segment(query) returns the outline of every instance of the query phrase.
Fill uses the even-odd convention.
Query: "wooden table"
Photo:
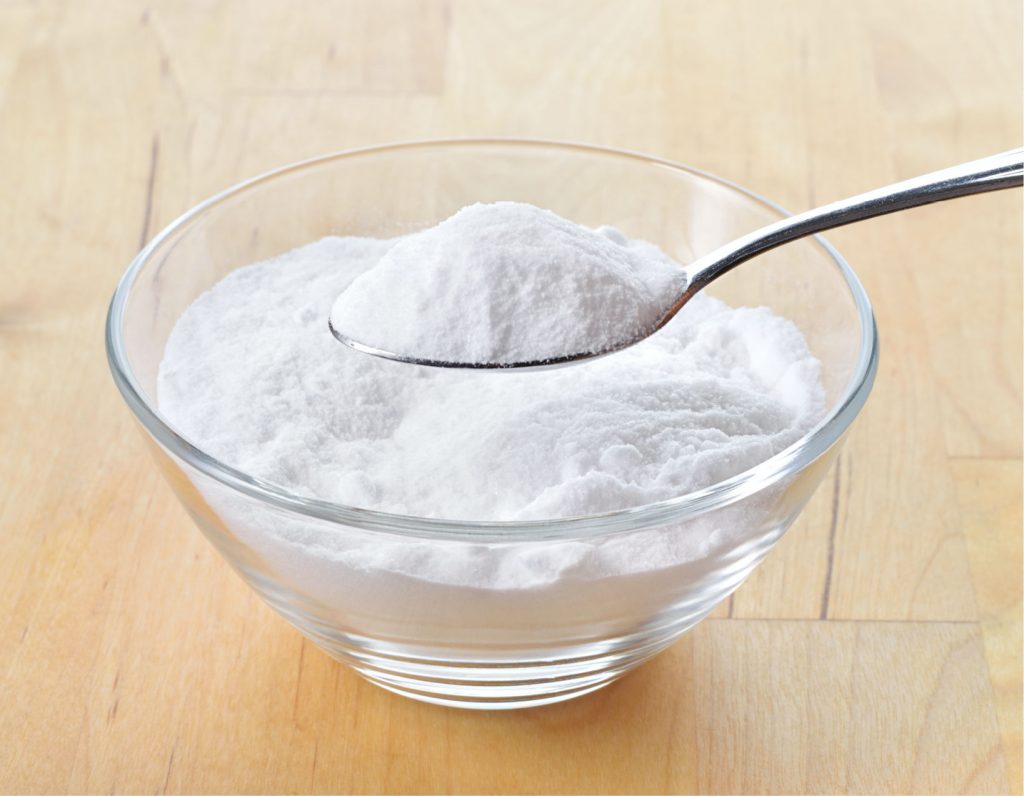
[[[858,270],[875,302],[884,348],[878,384],[834,471],[776,551],[729,603],[658,659],[610,688],[575,702],[516,714],[476,714],[416,704],[377,690],[326,657],[256,599],[196,531],[153,467],[107,372],[101,340],[106,303],[130,256],[158,229],[201,198],[265,169],[326,151],[398,139],[496,135],[545,137],[614,145],[697,164],[797,208],[1021,144],[1021,8],[1018,2],[533,2],[37,2],[4,0],[0,13],[0,792],[442,792],[1021,792],[1021,192],[1003,192],[884,218],[830,235]]]

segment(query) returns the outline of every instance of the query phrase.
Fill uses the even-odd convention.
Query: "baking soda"
[[[389,240],[332,236],[233,272],[195,300],[178,321],[168,341],[158,377],[159,410],[180,433],[214,458],[295,494],[378,511],[457,520],[533,520],[589,515],[648,504],[696,491],[741,472],[778,453],[809,431],[825,413],[820,367],[796,326],[765,308],[733,308],[700,293],[664,328],[642,343],[606,357],[563,368],[535,372],[438,370],[384,360],[350,350],[332,337],[326,323],[335,299],[381,268],[411,268],[423,252],[428,264],[449,250],[467,270],[476,262],[445,236],[443,224],[434,230]],[[516,206],[528,223],[551,227],[541,240],[577,247],[564,275],[550,252],[509,248],[545,265],[539,282],[516,260],[507,305],[493,304],[483,269],[476,279],[486,307],[541,314],[539,301],[549,288],[558,292],[546,313],[566,304],[588,313],[621,288],[631,295],[628,315],[643,321],[643,302],[669,288],[681,269],[651,244],[627,240],[611,229],[590,230]],[[317,532],[314,544],[301,524],[277,523],[272,532],[310,557],[469,583],[532,583],[549,580],[595,552],[591,545],[548,546],[546,559],[512,561],[497,555],[460,563],[447,550],[425,559],[404,543],[401,561],[387,544],[362,545],[356,555],[343,535]],[[690,559],[704,549],[698,540],[665,539],[665,550],[605,544],[598,567],[603,573],[629,558],[628,570]],[[572,329],[556,321],[543,334],[521,338],[487,332],[488,349],[460,339],[459,356],[518,356],[547,340],[566,340]],[[500,241],[520,241],[512,228],[481,231],[484,262],[501,260]],[[430,290],[452,288],[428,279],[391,304],[430,300]],[[432,341],[445,356],[452,355],[441,324],[422,336],[419,326],[409,341]],[[616,307],[607,306],[616,324],[589,326],[587,335],[620,328]],[[482,315],[450,326],[460,332],[479,328]],[[462,211],[468,218],[485,213],[479,206]],[[455,311],[450,295],[437,304]]]
[[[331,312],[331,327],[347,338],[378,349],[418,360],[466,363],[539,362],[573,355],[613,350],[652,331],[686,286],[683,270],[658,249],[642,241],[630,242],[612,228],[592,230],[531,205],[514,202],[469,205],[437,226],[398,241],[374,266],[356,278],[339,296]]]

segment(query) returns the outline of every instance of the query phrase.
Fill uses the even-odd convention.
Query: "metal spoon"
[[[339,341],[361,352],[388,359],[424,366],[471,369],[535,369],[564,365],[607,355],[638,343],[667,324],[693,296],[716,279],[747,260],[784,244],[822,231],[901,210],[967,195],[1024,186],[1024,149],[1020,148],[931,173],[831,203],[773,223],[737,239],[697,259],[685,268],[686,289],[655,325],[643,336],[624,340],[601,351],[573,353],[551,359],[502,363],[457,362],[430,360],[383,350],[360,342],[340,333],[331,325],[331,332]]]

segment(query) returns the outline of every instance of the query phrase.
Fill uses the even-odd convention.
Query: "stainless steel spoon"
[[[423,366],[471,369],[534,369],[565,365],[607,355],[638,343],[667,324],[693,296],[716,279],[747,260],[789,242],[833,228],[917,206],[972,194],[1024,186],[1024,149],[1019,148],[924,175],[828,204],[768,225],[735,240],[697,259],[685,268],[686,289],[655,325],[643,336],[629,339],[600,351],[574,353],[551,359],[503,363],[454,362],[423,359],[370,346],[341,334],[331,325],[330,330],[338,340],[356,350],[379,357]]]

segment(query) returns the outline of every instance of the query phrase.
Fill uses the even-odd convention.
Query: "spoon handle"
[[[921,205],[962,196],[1024,185],[1024,149],[1020,148],[924,175],[828,204],[765,226],[699,258],[687,267],[687,297],[701,289],[714,279],[754,256],[791,241],[839,226]]]

